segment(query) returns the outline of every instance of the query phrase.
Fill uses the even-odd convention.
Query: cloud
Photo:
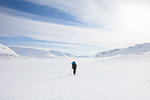
[[[22,18],[12,16],[1,14],[0,15],[1,22],[0,27],[0,35],[3,36],[13,36],[11,37],[18,36],[24,36],[31,37],[36,39],[45,40],[55,41],[66,42],[76,43],[91,44],[96,40],[92,39],[93,35],[94,34],[98,32],[92,29],[79,28],[79,27],[68,26],[55,24],[42,22],[30,20]]]
[[[149,32],[150,20],[149,18],[150,16],[150,1],[148,0],[60,0],[26,0],[26,1],[38,4],[47,6],[54,7],[68,13],[78,17],[81,21],[86,23],[94,27],[108,30],[112,30],[116,32],[120,31],[120,34],[124,34],[127,33],[132,34],[141,32],[146,33],[144,32]],[[122,33],[122,29],[124,32],[126,33]]]
[[[30,37],[36,39],[52,41],[56,41],[72,43],[79,43],[83,44],[94,45],[102,47],[111,47],[109,48],[123,47],[139,43],[150,42],[150,33],[149,35],[150,29],[149,30],[150,24],[150,4],[148,0],[92,0],[26,0],[26,1],[41,5],[52,7],[56,8],[62,11],[77,17],[81,22],[84,22],[88,24],[88,27],[78,26],[70,26],[48,23],[44,22],[36,21],[29,19],[20,18],[20,17],[6,15],[1,13],[0,16],[1,21],[0,28],[0,36],[6,35],[9,36],[25,36]]]
[[[4,1],[0,1],[0,11],[4,13],[9,13],[11,15],[15,15],[16,13],[16,16],[24,17],[29,18],[33,20],[35,20],[54,23],[60,24],[73,25],[79,24],[78,25],[82,24],[81,25],[85,23],[80,22],[76,17],[63,11],[53,7],[42,6],[34,3],[27,2],[23,0],[22,1],[14,0],[6,0]],[[33,15],[31,16],[28,15]],[[18,13],[19,12],[21,13]]]
[[[60,0],[62,1],[58,0],[26,0],[26,1],[34,3],[41,5],[52,7],[56,8],[72,15],[77,17],[79,20],[83,21],[88,24],[92,24],[93,26],[97,26],[93,24],[96,24],[101,26],[103,22],[104,25],[103,18],[104,20],[107,16],[107,12],[105,11],[108,11],[107,7],[104,6],[106,6],[106,2],[102,1],[90,0]],[[99,20],[100,19],[102,20]]]

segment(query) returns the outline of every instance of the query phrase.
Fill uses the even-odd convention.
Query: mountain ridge
[[[114,49],[106,51],[99,52],[93,57],[107,57],[120,55],[133,54],[140,54],[150,51],[150,43],[142,43],[144,44],[139,44],[125,48],[119,49]]]
[[[19,55],[14,51],[8,47],[1,44],[0,45],[0,58],[17,58],[21,56]]]
[[[54,50],[47,51],[33,48],[19,47],[9,47],[16,52],[18,54],[24,57],[29,57],[42,58],[46,58],[61,57],[73,57],[75,56],[69,53],[62,52]]]

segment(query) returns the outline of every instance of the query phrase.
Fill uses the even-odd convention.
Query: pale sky
[[[39,48],[44,49],[51,49],[69,52],[77,55],[94,54],[102,50],[106,50],[114,48],[121,48],[143,43],[150,42],[150,0],[0,0],[0,43],[9,46],[23,46]]]

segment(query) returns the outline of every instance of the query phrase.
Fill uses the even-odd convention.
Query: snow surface
[[[126,48],[120,49],[115,49],[107,51],[103,51],[96,54],[95,57],[107,57],[119,55],[135,54],[141,54],[147,52],[149,52],[150,50],[150,43],[146,43],[142,44],[138,44],[134,46]]]
[[[0,60],[0,100],[150,100],[150,52],[142,55],[128,55],[115,57],[105,58],[94,58],[58,59],[27,59],[5,60]],[[78,66],[77,71],[77,75],[71,75],[71,63],[74,59]]]
[[[2,45],[1,43],[0,46],[0,58],[10,58],[21,57],[12,50],[6,46]]]

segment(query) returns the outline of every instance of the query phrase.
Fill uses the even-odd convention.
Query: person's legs
[[[76,69],[73,69],[74,76],[76,73]]]

